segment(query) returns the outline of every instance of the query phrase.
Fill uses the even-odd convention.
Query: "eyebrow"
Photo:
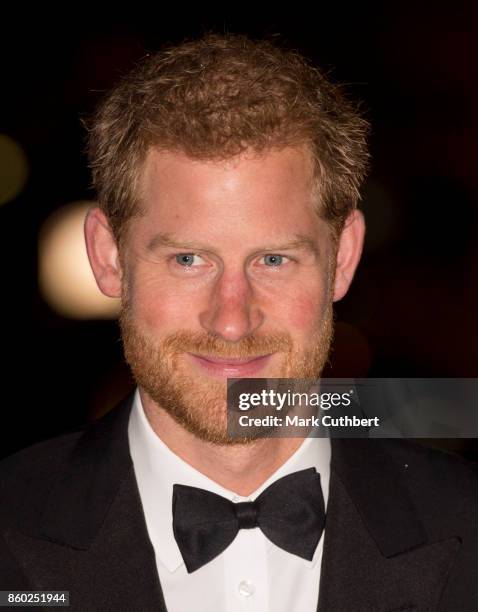
[[[148,251],[153,251],[160,247],[165,247],[189,250],[193,251],[195,250],[210,251],[211,248],[194,241],[176,240],[171,234],[165,233],[158,233],[149,240],[147,247]],[[296,249],[308,251],[314,253],[317,257],[319,254],[319,248],[315,241],[310,237],[300,234],[296,234],[292,240],[282,243],[264,245],[260,250],[275,252],[286,250],[291,250]]]

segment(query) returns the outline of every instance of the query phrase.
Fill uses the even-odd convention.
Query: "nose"
[[[234,273],[223,273],[216,283],[208,299],[207,307],[201,313],[199,317],[201,326],[210,334],[221,336],[225,341],[236,342],[253,333],[261,326],[264,320],[264,314],[256,302],[253,288],[244,273],[238,271]]]

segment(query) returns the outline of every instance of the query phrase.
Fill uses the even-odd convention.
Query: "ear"
[[[362,212],[358,210],[354,210],[347,219],[340,237],[337,251],[336,262],[336,268],[333,301],[341,300],[347,292],[352,281],[353,277],[361,256],[365,233],[365,221]]]
[[[104,213],[98,208],[93,208],[89,210],[85,220],[84,231],[87,251],[90,264],[98,286],[102,293],[109,297],[121,297],[121,285],[122,273],[117,245],[108,221]]]

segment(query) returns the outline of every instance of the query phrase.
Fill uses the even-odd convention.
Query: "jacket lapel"
[[[49,495],[40,516],[35,533],[22,533],[11,530],[6,536],[9,547],[22,561],[25,573],[35,589],[70,590],[70,605],[77,610],[129,610],[136,609],[166,611],[156,568],[154,552],[148,536],[127,440],[127,427],[132,401],[131,396],[100,421],[87,429],[79,439],[62,474]]]
[[[330,489],[326,523],[318,612],[334,610],[352,610],[356,612],[399,612],[437,609],[448,576],[460,545],[458,538],[453,537],[431,543],[401,479],[400,471],[383,449],[383,441],[371,440],[336,440],[332,441],[332,457]]]

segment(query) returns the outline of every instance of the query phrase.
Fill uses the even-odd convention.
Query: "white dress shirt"
[[[325,438],[307,438],[294,454],[249,497],[242,497],[226,489],[195,469],[170,450],[152,429],[144,412],[138,390],[136,390],[128,431],[130,449],[149,536],[154,549],[159,577],[168,612],[311,612],[316,612],[317,606],[324,535],[320,540],[311,562],[280,549],[267,539],[259,528],[242,529],[226,550],[201,568],[188,574],[172,530],[172,492],[175,483],[201,488],[216,493],[234,502],[253,501],[272,482],[290,473],[312,467],[320,473],[324,502],[327,507],[330,471],[330,441]]]

